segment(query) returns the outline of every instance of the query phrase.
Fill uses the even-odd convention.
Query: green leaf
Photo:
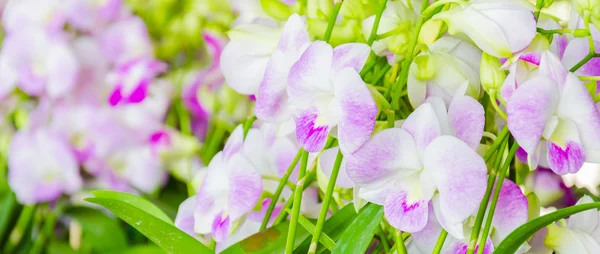
[[[81,225],[83,245],[88,246],[94,252],[112,252],[121,250],[127,246],[127,238],[125,232],[123,231],[119,222],[116,218],[112,218],[98,210],[86,207],[74,207],[65,211],[65,216],[71,217]]]
[[[519,227],[508,235],[495,249],[494,253],[515,253],[521,245],[533,236],[539,230],[559,220],[574,214],[587,210],[596,208],[596,209],[600,208],[600,201],[595,203],[590,203],[577,205],[561,209],[537,218]]]
[[[289,225],[289,221],[275,225],[272,227],[259,232],[233,245],[221,252],[223,254],[250,253],[254,254],[265,253],[263,254],[272,253],[284,253],[285,251],[287,236]],[[298,227],[297,230],[295,240],[296,245],[295,247],[299,245],[303,239],[308,238],[309,234],[303,227]]]
[[[102,206],[113,212],[117,216],[135,228],[168,253],[213,253],[212,251],[191,236],[180,230],[170,223],[162,219],[155,217],[153,214],[135,207],[132,205],[121,200],[96,197],[98,198],[88,198],[85,200]]]
[[[13,215],[13,211],[17,206],[16,198],[12,192],[8,192],[3,195],[0,195],[0,212],[0,227],[0,246],[2,246],[3,238],[8,234],[9,228],[8,228],[11,221]]]
[[[370,244],[377,229],[384,215],[383,207],[375,204],[369,204],[361,210],[356,218],[345,231],[337,242],[333,251],[332,254],[341,253],[364,253]]]
[[[166,252],[154,244],[149,244],[147,245],[141,245],[133,246],[120,252],[120,253],[125,254],[163,254]]]
[[[145,212],[170,224],[173,225],[173,221],[160,209],[151,202],[141,197],[132,194],[126,193],[107,190],[96,190],[91,193],[97,198],[110,199],[122,202],[128,204]]]
[[[68,243],[59,241],[51,241],[48,245],[45,251],[45,253],[50,254],[75,254],[79,253],[71,248],[71,247]]]
[[[330,218],[326,221],[323,227],[323,232],[330,237],[334,241],[340,238],[340,237],[346,229],[357,216],[353,204],[349,204],[337,212]],[[311,238],[306,238],[299,247],[294,250],[294,253],[301,253],[303,254],[308,252],[310,246]]]

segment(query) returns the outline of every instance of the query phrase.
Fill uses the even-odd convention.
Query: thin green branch
[[[293,204],[291,217],[286,244],[286,254],[292,254],[294,249],[294,244],[296,232],[296,228],[298,223],[298,219],[300,212],[304,183],[308,160],[308,152],[302,149],[302,158],[298,178],[296,189],[294,192]]]
[[[494,194],[486,220],[485,226],[481,236],[480,242],[480,246],[481,246],[478,250],[478,254],[483,253],[484,246],[491,228],[491,224],[498,201],[500,193],[502,188],[503,182],[510,167],[512,161],[515,155],[517,150],[520,146],[516,142],[512,144],[509,154],[504,163],[501,169],[498,173],[498,178]]]
[[[338,149],[338,151],[331,174],[321,208],[315,231],[312,238],[310,247],[308,253],[313,254],[316,252],[318,242],[325,222],[328,209],[336,183],[343,157],[341,150],[342,149]]]
[[[396,230],[394,234],[394,238],[396,250],[398,254],[406,254],[408,253],[403,239],[402,238],[402,233],[400,230]]]
[[[285,186],[288,181],[289,177],[293,171],[302,155],[302,150],[299,150],[297,154],[292,162],[286,171],[281,179],[275,192],[272,198],[268,208],[263,219],[260,229],[262,232],[267,226],[271,216]]]
[[[437,254],[439,254],[441,251],[444,244],[446,238],[448,234],[443,228],[439,236],[433,251],[432,253]]]
[[[373,24],[372,29],[367,43],[370,47],[376,39],[379,25],[382,15],[386,7],[387,3],[388,0],[383,0],[383,2],[380,7],[376,15],[375,20]]]
[[[330,39],[332,34],[335,23],[343,1],[339,1],[341,2],[335,4],[334,8],[332,11],[327,28],[326,32],[324,36],[324,40],[325,42],[329,42]]]

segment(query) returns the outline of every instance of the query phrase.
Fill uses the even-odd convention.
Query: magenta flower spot
[[[324,146],[329,132],[329,126],[320,126],[316,125],[317,118],[320,116],[314,111],[306,111],[301,114],[296,120],[297,124],[296,134],[298,141],[307,151],[312,152],[317,152],[321,150]]]
[[[569,173],[575,173],[580,169],[584,162],[585,156],[584,158],[583,149],[581,145],[573,142],[567,142],[564,147],[562,147],[552,142],[548,142],[548,162],[552,170],[556,173],[562,175]]]

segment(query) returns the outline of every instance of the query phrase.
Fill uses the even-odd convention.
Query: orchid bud
[[[500,61],[495,57],[483,52],[481,60],[480,69],[480,80],[483,87],[488,93],[492,93],[498,91],[501,87],[504,81],[506,76],[504,72],[500,69],[501,65]]]

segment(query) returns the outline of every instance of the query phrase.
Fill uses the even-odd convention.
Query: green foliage
[[[169,253],[214,253],[201,243],[189,235],[175,227],[167,216],[159,209],[147,201],[142,202],[143,199],[133,195],[108,191],[101,192],[95,192],[96,197],[85,199],[89,202],[97,204],[102,206],[113,212],[116,216],[123,220],[147,237],[157,245]]]
[[[555,222],[564,218],[583,211],[591,209],[596,209],[600,208],[600,201],[595,203],[587,203],[561,209],[537,218],[519,227],[507,236],[495,249],[494,253],[500,254],[511,253],[515,253],[521,245],[533,236],[539,230]]]
[[[361,210],[356,218],[345,231],[338,241],[332,253],[334,254],[339,253],[364,253],[368,247],[383,217],[384,213],[382,206],[370,203]]]
[[[65,216],[72,218],[77,223],[81,225],[82,239],[82,249],[86,249],[96,253],[101,252],[119,251],[123,249],[127,246],[127,238],[119,222],[116,218],[112,218],[100,211],[92,208],[84,207],[73,207],[65,212]]]

